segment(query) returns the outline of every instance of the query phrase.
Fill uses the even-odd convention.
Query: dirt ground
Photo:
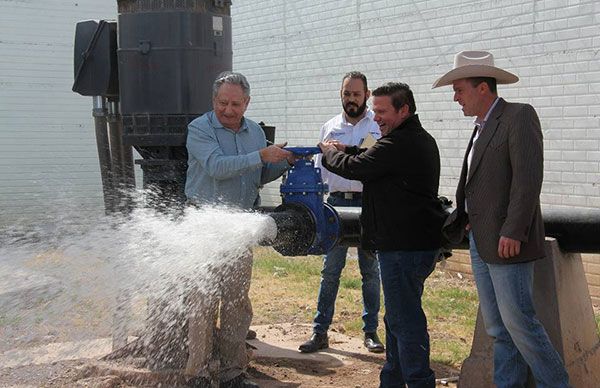
[[[354,338],[338,333],[330,333],[330,348],[319,353],[305,354],[297,352],[297,346],[309,336],[312,330],[310,325],[279,324],[256,326],[257,338],[249,342],[254,348],[251,362],[248,369],[249,376],[263,388],[287,387],[378,387],[378,375],[385,358],[384,354],[374,354],[366,352],[360,338]],[[74,347],[73,343],[47,344],[3,353],[0,359],[0,387],[92,387],[101,388],[124,387],[185,387],[185,381],[175,373],[158,373],[139,367],[140,359],[123,359],[116,361],[102,361],[98,353],[110,353],[110,338],[90,342],[80,341]],[[458,371],[441,365],[432,365],[439,380],[450,379],[458,375]],[[437,385],[455,387],[455,383],[439,381]],[[93,358],[88,356],[95,353]]]

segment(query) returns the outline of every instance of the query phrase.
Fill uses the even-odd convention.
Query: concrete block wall
[[[90,19],[116,19],[116,1],[14,0],[0,0],[0,226],[32,224],[47,216],[60,216],[75,212],[83,216],[103,213],[102,191],[95,139],[91,97],[82,97],[72,92],[73,76],[73,44],[76,21]]]
[[[545,136],[545,177],[542,200],[544,206],[557,207],[569,206],[595,208],[600,206],[600,59],[600,3],[593,0],[520,0],[424,1],[354,0],[312,1],[236,0],[232,5],[234,68],[248,75],[253,91],[248,116],[277,126],[277,139],[296,145],[315,145],[321,124],[340,111],[339,91],[342,75],[349,70],[361,70],[368,76],[371,89],[391,80],[406,82],[413,88],[421,121],[437,140],[442,156],[442,172],[440,194],[453,198],[463,156],[472,127],[472,118],[463,117],[458,105],[452,101],[451,87],[430,90],[432,82],[452,67],[454,53],[463,50],[489,50],[495,55],[497,65],[517,74],[522,79],[516,85],[500,86],[499,93],[508,100],[530,103],[538,110]],[[264,192],[266,201],[278,202],[277,184],[271,184]]]

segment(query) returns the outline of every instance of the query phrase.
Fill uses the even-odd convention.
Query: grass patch
[[[254,312],[253,324],[263,324],[288,322],[311,324],[315,313],[322,265],[322,256],[295,257],[293,258],[283,257],[270,248],[255,248],[251,296]],[[471,345],[477,308],[477,298],[475,289],[471,281],[465,279],[461,280],[441,271],[435,271],[426,283],[423,304],[428,320],[432,342],[432,361],[455,367],[459,366],[468,355]],[[362,298],[360,270],[356,259],[348,259],[340,283],[333,322],[330,329],[353,336],[362,337]],[[383,294],[382,297],[379,333],[384,339],[383,316]]]
[[[271,249],[262,247],[255,250],[251,295],[254,311],[254,324],[284,323],[285,322],[311,324],[316,310],[317,298],[323,261],[321,256],[297,257],[293,258],[283,257]],[[427,279],[423,299],[423,305],[427,316],[431,342],[431,359],[435,362],[457,368],[470,353],[477,312],[478,300],[474,283],[467,279],[460,279],[448,272],[437,270]],[[361,278],[357,259],[348,259],[340,283],[333,322],[330,329],[353,336],[362,337],[362,301]],[[383,321],[384,308],[382,296],[379,333],[383,340],[385,336]],[[600,309],[595,309],[595,319],[600,334]]]
[[[342,277],[340,280],[340,287],[348,289],[361,290],[362,293],[362,281],[360,277],[358,278],[354,278]]]

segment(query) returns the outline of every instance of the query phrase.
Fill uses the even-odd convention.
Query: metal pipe
[[[93,96],[93,107],[92,114],[94,118],[97,148],[99,160],[103,193],[106,215],[115,212],[114,187],[111,164],[111,156],[109,138],[107,130],[107,112],[105,99],[101,96]]]
[[[546,236],[555,238],[563,252],[572,253],[600,253],[600,209],[545,209],[543,213]],[[291,252],[295,255],[305,255],[306,253],[303,249],[310,245],[311,228],[314,234],[314,226],[310,216],[302,213],[306,211],[300,208],[278,214],[279,213],[267,212],[274,219],[278,229],[277,237],[272,244],[277,251],[285,255],[290,255],[283,252]],[[360,234],[360,218],[361,209],[357,207],[336,207],[335,210],[338,214],[341,226],[338,244],[346,246],[359,246]],[[453,245],[452,249],[468,249],[468,242],[465,238],[461,244]],[[453,209],[448,209],[449,214]]]
[[[360,238],[361,230],[359,218],[361,213],[361,208],[357,207],[334,207],[338,215],[340,222],[340,237],[338,241],[338,245],[349,246],[360,246]]]
[[[123,145],[123,124],[119,109],[119,102],[115,99],[108,99],[108,114],[107,119],[109,128],[111,161],[113,181],[113,185],[115,190],[115,206],[119,207],[119,210],[126,210],[131,208],[131,202],[129,192],[135,185],[134,177],[132,149],[130,145]]]
[[[563,252],[592,253],[600,253],[600,209],[583,209],[579,208],[569,209],[564,208],[560,209],[552,209],[542,210],[546,235],[557,239],[559,246]]]
[[[277,227],[277,234],[273,240],[262,241],[261,245],[271,245],[277,251],[283,255],[288,256],[293,256],[306,255],[313,242],[316,237],[316,227],[315,220],[308,208],[302,206],[297,204],[286,204],[273,209],[264,209],[267,215],[274,219]]]

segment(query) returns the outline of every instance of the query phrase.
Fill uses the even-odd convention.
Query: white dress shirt
[[[337,115],[325,123],[322,127],[320,133],[319,141],[336,140],[343,144],[353,146],[360,145],[365,138],[370,134],[377,140],[381,137],[379,126],[374,120],[374,114],[371,110],[367,110],[365,116],[356,124],[349,123],[346,119],[344,112]],[[321,158],[321,154],[318,154],[315,161],[315,165],[321,168],[323,182],[328,184],[329,188],[329,192],[362,192],[362,185],[359,181],[349,180],[332,173],[322,167]]]

